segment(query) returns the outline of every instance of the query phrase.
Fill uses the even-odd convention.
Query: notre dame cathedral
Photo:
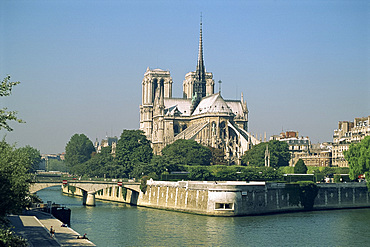
[[[172,98],[172,86],[173,82],[169,71],[165,71],[160,69],[147,69],[142,80],[142,103],[140,106],[140,129],[144,131],[149,141],[151,141],[153,150],[155,154],[160,154],[163,147],[179,139],[189,139],[194,140],[203,145],[218,148],[224,151],[226,159],[230,162],[238,164],[243,153],[253,145],[257,144],[259,141],[248,133],[248,110],[242,94],[240,100],[224,100],[220,93],[214,93],[214,85],[213,74],[206,71],[203,58],[202,23],[200,23],[200,29],[199,50],[196,71],[187,73],[183,82],[183,98]]]

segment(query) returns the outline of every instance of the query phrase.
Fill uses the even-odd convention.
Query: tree
[[[18,212],[27,203],[26,198],[30,183],[30,178],[28,173],[27,175],[27,162],[22,157],[20,153],[16,154],[13,147],[6,143],[4,139],[0,143],[0,246],[28,246],[25,240],[17,236],[10,230],[6,226],[2,225],[3,220],[6,214]],[[0,130],[4,128],[8,131],[14,130],[9,126],[8,121],[15,121],[21,123],[25,122],[16,117],[17,113],[16,111],[7,111],[6,107],[0,109]],[[12,88],[21,82],[10,82],[10,76],[6,76],[0,84],[0,97],[11,95]]]
[[[31,163],[30,172],[34,172],[38,169],[41,162],[41,158],[40,151],[35,148],[32,147],[28,145],[24,147],[18,149],[18,152],[23,152],[26,157],[28,157],[29,161],[30,165]]]
[[[263,166],[265,165],[264,156],[265,158],[266,143],[261,143],[254,146],[249,150],[244,153],[241,159],[242,165],[252,166],[253,167]]]
[[[173,143],[163,148],[162,151],[162,155],[176,162],[177,165],[192,165],[190,166],[197,165],[210,165],[210,161],[212,156],[212,153],[210,149],[196,142],[197,141],[180,139]]]
[[[79,170],[75,172],[77,172],[77,174],[83,175],[87,175],[91,177],[97,176],[98,177],[102,177],[104,176],[114,178],[122,176],[122,172],[120,171],[119,167],[116,163],[111,153],[111,146],[107,146],[102,148],[100,153],[93,155],[91,159],[84,163],[79,166]]]
[[[225,159],[225,155],[222,149],[212,147],[208,147],[211,151],[212,152],[211,165],[227,165],[227,160]]]
[[[254,146],[253,148],[245,152],[241,160],[243,165],[253,166],[256,167],[265,165],[265,153],[266,147],[268,144],[268,149],[270,153],[270,166],[276,168],[289,165],[290,156],[289,148],[287,143],[283,141],[272,140],[268,142],[264,142]]]
[[[370,169],[370,136],[366,136],[362,141],[356,144],[351,144],[348,151],[345,151],[344,154],[345,159],[348,161],[350,171],[349,175],[352,180],[357,179],[359,175],[367,173],[369,173]]]
[[[303,160],[301,159],[299,159],[295,165],[294,168],[294,173],[297,174],[306,174],[308,169]]]
[[[270,161],[271,167],[275,167],[276,168],[284,166],[289,166],[289,161],[291,157],[288,144],[284,141],[281,141],[273,140],[268,142],[270,154]]]
[[[149,142],[144,134],[144,132],[140,130],[123,130],[119,140],[118,140],[116,148],[116,159],[117,163],[125,174],[130,176],[134,175],[138,176],[137,171],[133,175],[133,171],[136,166],[140,166],[149,164],[153,154],[153,152]]]
[[[190,180],[205,181],[212,180],[212,175],[208,168],[209,167],[199,166],[191,166],[193,167],[189,167],[189,173],[188,177]]]
[[[13,129],[9,126],[8,121],[15,121],[21,123],[25,122],[24,121],[16,117],[17,113],[16,111],[7,111],[7,107],[3,107],[5,108],[0,109],[0,129],[4,128],[8,131],[12,131]],[[7,96],[11,95],[12,88],[16,85],[20,83],[21,82],[12,82],[10,81],[10,77],[8,74],[8,76],[4,78],[0,85],[0,97]]]
[[[68,172],[69,170],[68,166],[66,164],[63,160],[51,159],[50,159],[46,162],[48,162],[48,167],[47,167],[49,171],[53,171]],[[46,170],[46,167],[45,168]]]
[[[86,135],[82,134],[76,134],[72,136],[70,140],[67,144],[65,150],[65,160],[70,167],[72,168],[77,165],[83,163],[87,161],[91,158],[93,152],[95,152],[95,149],[92,142],[88,139]]]
[[[151,175],[155,174],[156,178],[160,178],[160,176],[164,173],[170,173],[174,171],[180,171],[181,169],[178,165],[176,161],[168,157],[159,155],[154,155],[151,160],[150,162],[142,172],[145,175]]]
[[[30,175],[28,171],[31,167],[31,162],[27,154],[16,149],[12,146],[5,142],[3,139],[0,143],[0,218],[4,218],[6,214],[13,213],[17,213],[21,211],[28,203],[27,196],[29,192],[29,188],[31,179]]]

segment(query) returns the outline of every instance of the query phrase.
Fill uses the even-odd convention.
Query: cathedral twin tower
[[[248,111],[246,103],[242,96],[241,100],[224,100],[219,93],[214,94],[214,85],[213,74],[205,70],[203,55],[202,24],[201,22],[200,27],[199,50],[196,71],[190,72],[186,74],[183,84],[183,98],[172,98],[172,79],[169,71],[165,71],[160,69],[146,69],[142,83],[142,103],[140,106],[140,129],[144,131],[147,137],[151,142],[155,154],[160,154],[163,147],[179,139],[189,139],[194,140],[203,145],[218,148],[223,150],[229,162],[239,163],[240,159],[244,152],[250,148],[251,145],[258,141],[248,133]]]

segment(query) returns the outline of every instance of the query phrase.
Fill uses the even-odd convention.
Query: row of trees
[[[79,175],[95,176],[100,177],[104,176],[113,178],[118,177],[140,177],[144,175],[149,175],[157,177],[164,172],[168,172],[181,170],[183,165],[209,165],[212,157],[212,151],[194,141],[184,140],[179,140],[171,145],[169,145],[162,150],[162,156],[153,155],[153,152],[149,142],[143,132],[139,130],[123,130],[116,147],[116,151],[113,156],[110,146],[102,148],[100,153],[96,153],[92,142],[83,134],[74,134],[66,146],[66,152],[65,159],[72,173]]]
[[[111,152],[111,147],[102,148],[101,153],[96,153],[93,144],[85,134],[74,134],[66,146],[66,153],[65,158],[71,172],[77,175],[85,175],[91,177],[102,177],[104,176],[113,178],[122,177],[141,177],[144,175],[149,175],[154,178],[160,178],[161,174],[176,171],[188,171],[196,177],[195,171],[198,170],[201,177],[209,179],[220,179],[214,174],[211,176],[206,176],[202,173],[206,168],[200,167],[215,165],[223,165],[225,168],[227,163],[221,150],[214,148],[206,147],[192,140],[185,140],[181,139],[163,148],[162,155],[153,155],[153,151],[148,140],[142,131],[138,130],[123,130],[116,147],[115,156]],[[271,168],[278,168],[289,164],[290,155],[287,143],[276,141],[272,141],[257,145],[252,149],[244,154],[242,161],[242,166],[255,167],[261,167],[265,165],[264,160],[266,145],[269,145],[270,155],[270,164]]]
[[[17,148],[13,145],[8,144],[4,137],[0,142],[0,246],[27,246],[26,240],[16,235],[11,231],[7,221],[6,220],[6,215],[13,213],[19,213],[26,205],[30,203],[29,188],[31,180],[31,176],[30,171],[35,171],[41,160],[41,156],[39,151],[29,146],[21,148]],[[12,131],[8,121],[25,122],[17,117],[17,111],[10,111],[6,108],[2,108],[0,111],[0,130]],[[12,87],[20,83],[18,82],[10,82],[10,76],[8,76],[0,83],[0,97],[11,95]]]

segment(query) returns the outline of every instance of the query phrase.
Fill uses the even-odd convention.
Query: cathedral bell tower
[[[147,136],[148,140],[152,141],[153,125],[153,119],[154,115],[159,115],[163,114],[164,106],[164,98],[172,98],[172,84],[173,82],[169,71],[165,71],[160,69],[151,69],[147,68],[142,83],[142,103],[140,106],[140,129],[144,131],[146,136]]]

